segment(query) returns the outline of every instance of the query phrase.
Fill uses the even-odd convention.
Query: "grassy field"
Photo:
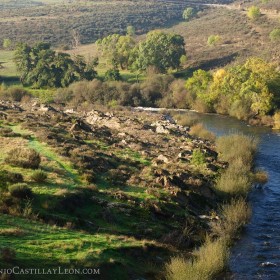
[[[173,143],[179,143],[189,150],[198,144],[178,131],[169,135],[161,135],[150,129],[143,129],[144,125],[149,127],[159,117],[144,113],[114,112],[113,119],[100,112],[101,121],[89,127],[91,132],[85,132],[87,128],[70,130],[80,119],[80,115],[67,115],[58,111],[43,113],[27,104],[26,111],[20,112],[11,108],[2,110],[8,117],[0,122],[0,168],[9,174],[21,174],[23,181],[32,191],[32,199],[13,197],[10,189],[1,186],[0,211],[0,268],[14,266],[43,268],[64,267],[82,267],[101,268],[101,279],[133,279],[141,276],[154,279],[163,275],[163,267],[168,258],[183,248],[188,248],[202,241],[205,230],[203,223],[197,218],[198,213],[203,213],[215,205],[214,196],[208,185],[215,179],[215,173],[205,165],[207,160],[213,164],[211,153],[205,156],[205,163],[201,168],[177,159],[176,155],[182,150]],[[41,182],[34,180],[34,170],[10,163],[7,159],[15,147],[24,150],[30,148],[39,153],[41,159],[40,168],[48,178]],[[164,163],[157,159],[159,154],[165,154],[175,162]],[[212,148],[212,144],[200,142],[199,146],[208,151]],[[184,232],[186,221],[192,224],[192,231]],[[80,276],[72,276],[68,279],[84,279]],[[124,145],[123,134],[129,144]],[[218,169],[221,163],[214,162]],[[31,279],[23,276],[18,279]]]
[[[16,66],[14,62],[13,61],[13,52],[11,51],[0,50],[0,81],[2,76],[3,81],[4,80],[6,84],[13,84],[17,83],[18,77],[17,79],[18,74],[16,70]]]
[[[88,234],[83,231],[67,229],[76,222],[76,216],[66,211],[58,212],[52,208],[66,195],[72,192],[74,193],[86,183],[73,166],[71,162],[57,154],[54,149],[43,143],[34,137],[27,140],[20,137],[12,138],[0,138],[1,162],[1,168],[12,172],[16,172],[23,175],[28,185],[32,187],[35,197],[32,203],[32,213],[37,213],[41,216],[46,215],[55,219],[67,221],[69,226],[61,227],[30,220],[31,210],[26,218],[7,215],[0,215],[0,236],[1,248],[7,247],[16,252],[16,264],[25,267],[49,268],[58,266],[67,267],[102,267],[102,265],[118,262],[133,269],[135,265],[132,258],[122,253],[126,250],[141,250],[147,246],[156,244],[151,240],[139,240],[124,234],[128,229],[126,223],[130,221],[124,218],[121,226],[105,225],[99,218],[101,208],[93,205],[87,204],[80,210],[78,215],[86,216],[106,232],[119,232],[119,234],[109,233],[95,233]],[[35,149],[42,157],[41,169],[47,174],[48,180],[44,183],[35,183],[30,179],[34,170],[11,166],[2,162],[9,152],[14,146],[23,148],[28,147]],[[105,196],[107,192],[114,189],[101,176],[98,183],[101,198]],[[128,187],[127,193],[143,200],[151,196],[138,188]],[[100,271],[106,280],[116,274],[116,279],[126,279],[123,273],[112,268],[109,272]],[[141,158],[138,153],[122,151],[119,155],[121,158],[134,157],[141,162]],[[16,133],[28,136],[31,132],[18,126],[8,126]],[[10,261],[4,261],[0,259],[0,267],[9,267]],[[81,279],[79,275],[68,279]],[[28,203],[24,206],[23,211],[27,211]],[[46,275],[39,279],[49,279]],[[23,276],[19,279],[31,279]],[[65,279],[61,276],[54,279]],[[142,164],[148,164],[144,159]],[[121,278],[117,278],[120,272]]]

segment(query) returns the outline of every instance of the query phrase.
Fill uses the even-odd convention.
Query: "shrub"
[[[229,256],[229,251],[226,243],[224,239],[219,239],[215,241],[211,241],[208,236],[204,245],[194,252],[195,257],[193,261],[189,261],[179,257],[172,258],[170,262],[166,266],[166,280],[209,280],[213,279],[226,269]]]
[[[247,195],[252,185],[253,181],[252,173],[251,173],[253,158],[257,147],[257,143],[255,139],[251,137],[235,134],[237,135],[232,135],[220,137],[217,141],[217,150],[219,154],[219,159],[229,162],[229,167],[222,173],[220,177],[217,181],[215,188],[219,191],[225,194],[236,195],[240,196]]]
[[[254,175],[254,181],[259,184],[266,184],[268,180],[268,175],[265,171],[261,170],[257,170]]]
[[[274,122],[274,124],[273,128],[276,129],[280,129],[280,111],[278,111],[274,114],[273,118]]]
[[[5,162],[12,165],[25,168],[30,168],[35,169],[39,167],[41,160],[39,153],[38,154],[35,150],[28,148],[15,148],[10,151],[5,159]]]
[[[121,80],[121,76],[119,70],[117,69],[111,69],[107,70],[104,77],[105,79],[105,81],[119,81]]]
[[[274,42],[279,42],[280,40],[280,28],[276,28],[272,30],[269,35],[270,40]]]
[[[246,196],[249,191],[251,187],[253,182],[252,181],[250,170],[247,170],[251,167],[249,165],[249,167],[243,164],[241,160],[238,160],[232,165],[222,173],[215,186],[216,190],[220,191],[222,193],[232,195],[244,195]]]
[[[247,224],[251,216],[251,209],[247,202],[242,197],[237,199],[232,199],[230,203],[222,206],[220,210],[221,219],[211,225],[213,235],[217,236],[222,237],[229,241],[236,237],[238,232],[240,231],[245,224]]]
[[[250,100],[236,100],[236,101],[232,103],[228,110],[229,115],[235,117],[240,120],[247,120],[251,113],[251,104]]]
[[[23,199],[31,198],[33,194],[31,189],[26,185],[28,184],[23,183],[20,183],[16,184],[9,186],[9,191],[11,195],[12,196],[16,198]]]
[[[0,136],[5,137],[9,137],[13,132],[14,131],[10,128],[0,127]]]
[[[223,136],[217,139],[216,143],[217,147],[217,150],[219,154],[219,159],[230,163],[234,161],[234,160],[238,158],[242,158],[242,162],[247,166],[251,166],[254,154],[255,154],[257,147],[257,140],[252,137],[239,134],[232,134],[234,135]]]
[[[23,88],[19,87],[12,87],[8,89],[8,94],[10,98],[12,101],[16,101],[20,102],[21,101],[23,97],[27,96],[31,96],[31,95],[28,91]]]
[[[185,80],[181,79],[175,79],[169,86],[168,91],[168,95],[164,98],[167,99],[167,96],[170,98],[171,98],[172,102],[169,102],[169,106],[168,104],[165,106],[163,107],[169,107],[172,105],[173,105],[177,108],[186,108],[188,104],[186,99],[188,94],[185,85]]]
[[[39,183],[45,182],[47,179],[47,173],[41,170],[37,170],[33,172],[31,176],[31,179],[36,182]]]
[[[237,178],[237,174],[233,174],[226,171],[221,176],[218,180],[215,186],[216,190],[220,191],[222,193],[233,195],[246,195],[250,189],[252,183],[248,178],[246,174],[238,174]]]
[[[11,87],[5,90],[6,91],[1,92],[1,98],[7,99],[13,101],[19,102],[21,101],[23,97],[30,96],[32,95],[28,92],[28,91],[21,87]]]
[[[22,174],[18,173],[16,173],[8,171],[5,170],[6,176],[7,181],[11,183],[18,183],[23,182],[23,178]]]
[[[221,40],[221,37],[218,35],[211,35],[208,37],[207,44],[210,46],[214,46],[218,44]]]
[[[175,116],[174,114],[174,119],[176,120],[179,125],[186,126],[193,126],[198,122],[198,118],[195,116],[188,114],[176,114]]]
[[[192,165],[199,166],[204,165],[206,162],[204,153],[199,149],[194,149],[193,152],[191,160],[190,164],[191,163]]]
[[[259,8],[255,6],[251,6],[248,10],[247,15],[250,19],[254,20],[258,20],[256,19],[260,18],[261,15],[260,8]]]
[[[200,123],[199,123],[192,126],[189,133],[194,136],[209,140],[214,141],[215,139],[215,135],[211,132],[205,129],[203,125]]]
[[[194,16],[194,9],[191,7],[187,7],[189,8],[186,8],[183,12],[182,16],[184,20],[188,21],[189,20]]]

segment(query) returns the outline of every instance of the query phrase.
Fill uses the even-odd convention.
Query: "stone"
[[[160,154],[157,158],[157,160],[164,162],[164,163],[168,163],[169,161],[169,159],[165,156],[161,154],[161,156]]]

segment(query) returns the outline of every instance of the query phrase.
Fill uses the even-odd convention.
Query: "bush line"
[[[191,260],[183,257],[173,257],[165,267],[167,280],[210,280],[215,279],[227,269],[230,252],[229,247],[238,236],[241,230],[251,217],[251,210],[250,205],[246,202],[246,197],[254,181],[264,184],[267,180],[267,176],[263,171],[259,171],[255,174],[252,173],[254,155],[257,148],[257,142],[254,138],[242,135],[236,134],[235,135],[223,136],[216,140],[217,150],[219,154],[219,159],[228,162],[228,166],[224,172],[220,175],[214,188],[220,197],[224,199],[225,203],[221,205],[218,211],[219,218],[211,222],[210,227],[210,232],[206,237],[205,243],[198,249],[193,252]]]

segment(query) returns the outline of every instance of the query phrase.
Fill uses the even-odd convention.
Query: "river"
[[[194,113],[188,113],[197,115],[206,128],[214,133],[218,136],[234,133],[238,133],[249,134],[259,138],[259,148],[256,157],[256,167],[265,170],[269,176],[269,182],[261,188],[257,189],[253,189],[249,196],[253,211],[252,219],[246,227],[241,239],[237,242],[232,251],[230,262],[230,269],[234,275],[229,279],[238,280],[252,280],[256,279],[267,280],[280,280],[280,144],[280,133],[264,127],[252,127],[233,118],[215,115],[206,115]]]

